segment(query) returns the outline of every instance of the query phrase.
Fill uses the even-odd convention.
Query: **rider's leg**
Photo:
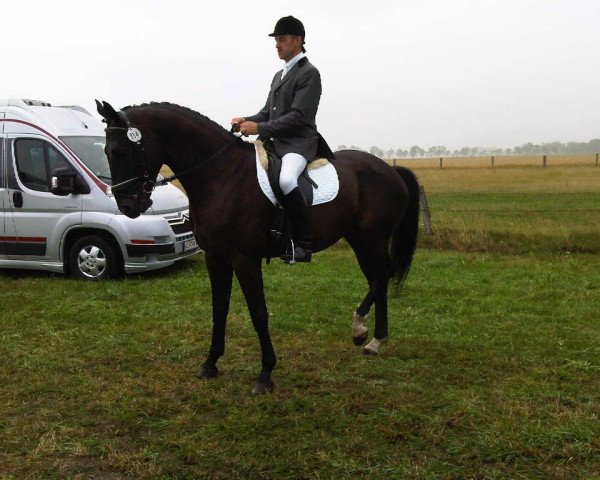
[[[312,251],[312,231],[310,225],[308,214],[308,207],[305,199],[298,186],[298,178],[307,164],[307,160],[301,155],[294,153],[288,153],[282,157],[282,167],[280,177],[280,186],[284,195],[282,203],[290,218],[292,225],[294,241],[294,250],[282,256],[283,260],[289,262],[310,262]]]
[[[301,155],[294,153],[288,153],[282,157],[282,164],[279,181],[280,187],[284,195],[288,195],[292,190],[298,186],[298,178],[306,166],[308,161]]]

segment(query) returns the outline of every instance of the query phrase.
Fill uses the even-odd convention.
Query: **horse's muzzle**
[[[124,196],[115,196],[119,210],[125,215],[130,218],[135,219],[147,210],[153,203],[149,196],[143,195],[128,195]]]

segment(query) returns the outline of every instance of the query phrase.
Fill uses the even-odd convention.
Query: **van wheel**
[[[73,276],[80,279],[93,281],[119,277],[123,271],[123,266],[120,254],[110,242],[99,236],[93,235],[80,238],[71,247],[69,254],[69,261],[70,271]]]

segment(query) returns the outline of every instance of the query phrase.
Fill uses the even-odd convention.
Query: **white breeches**
[[[306,166],[308,161],[302,155],[295,153],[287,153],[282,158],[282,166],[279,181],[280,188],[285,196],[298,186],[298,178]]]

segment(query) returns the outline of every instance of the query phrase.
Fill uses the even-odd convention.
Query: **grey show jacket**
[[[247,121],[252,121],[258,124],[259,138],[272,138],[277,154],[281,156],[293,152],[304,156],[309,162],[318,157],[334,158],[333,153],[321,135],[317,132],[315,119],[321,94],[321,81],[319,71],[309,62],[307,58],[303,56],[281,81],[282,71],[277,72],[272,81],[270,91],[265,106],[256,115],[245,117]]]

